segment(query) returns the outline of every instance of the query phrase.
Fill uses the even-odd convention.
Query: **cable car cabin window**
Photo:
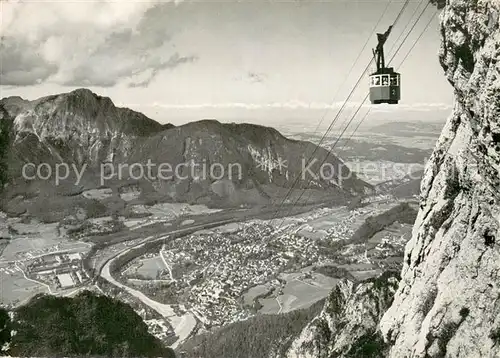
[[[390,79],[390,86],[398,86],[398,77],[396,76],[391,76]]]
[[[387,75],[383,75],[382,78],[382,86],[388,86],[389,84],[389,76]]]
[[[373,76],[372,79],[372,85],[375,86],[379,86],[380,84],[380,76]]]

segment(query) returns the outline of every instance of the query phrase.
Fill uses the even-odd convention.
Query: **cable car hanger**
[[[375,49],[372,50],[376,63],[377,71],[369,75],[370,81],[370,100],[372,104],[380,104],[384,103],[393,104],[398,104],[400,97],[400,74],[394,71],[392,67],[385,67],[384,44],[386,43],[387,39],[391,32],[393,25],[391,25],[385,33],[377,33],[378,44]]]
[[[376,57],[377,70],[381,70],[380,69],[385,67],[385,60],[383,47],[393,27],[392,24],[384,34],[377,33],[378,45],[377,43],[376,51],[374,48],[373,52],[375,59]]]

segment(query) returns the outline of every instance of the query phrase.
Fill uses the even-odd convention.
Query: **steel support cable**
[[[438,12],[435,12],[426,24],[421,32],[399,65],[397,69],[397,72],[402,65],[423,35],[429,26],[435,16]],[[398,48],[391,58],[388,63],[392,62],[406,40],[415,27],[418,22],[425,12],[430,3],[427,4],[422,11],[410,30],[403,40],[403,41]],[[351,138],[359,127],[361,123],[361,121],[356,128],[351,134]],[[370,111],[372,107],[370,107],[367,112],[362,119],[365,119]],[[364,101],[368,98],[367,94]],[[344,146],[345,148],[345,143]]]
[[[410,54],[418,42],[427,30],[434,18],[437,14],[439,12],[435,12],[431,17],[413,44],[408,51],[396,70],[397,72],[400,69]],[[345,142],[341,149],[342,152],[350,141],[358,130],[361,125],[368,116],[368,115],[371,111],[372,107],[371,106],[368,110],[357,125],[356,127]],[[309,201],[310,195],[309,196],[306,201],[306,203]]]
[[[396,70],[397,72],[400,69],[412,51],[418,42],[424,34],[437,14],[437,12],[435,12],[429,20],[425,27],[411,47],[408,51],[405,56]],[[342,150],[346,147],[347,143],[351,140],[353,136],[357,131],[364,120],[366,119],[372,108],[371,106],[351,134],[347,141],[346,141],[341,149]]]
[[[410,1],[411,0],[406,0],[405,3],[404,3],[402,8],[398,14],[393,24],[393,26],[395,26],[399,20],[405,9],[408,5]]]
[[[387,12],[387,11],[393,0],[390,0],[387,4],[377,22],[373,28],[369,36],[365,42],[362,48],[359,52],[357,57],[354,61],[350,68],[348,73],[341,85],[337,89],[337,91],[333,98],[332,105],[334,105],[341,90],[347,81],[354,69],[365,49],[368,45],[371,39],[377,28]],[[327,115],[330,109],[331,108],[327,108],[324,112],[314,132],[316,134]],[[292,185],[291,189],[288,190],[283,201],[280,205],[280,208],[287,199],[293,190],[298,181],[296,180]],[[325,133],[320,140],[317,146],[309,158],[308,163],[314,155],[326,136]],[[327,132],[333,127],[334,121],[333,124],[328,127]],[[345,122],[345,120],[341,125],[341,127]]]
[[[416,5],[415,9],[410,17],[410,18],[404,29],[401,32],[389,51],[391,54],[396,45],[402,37],[410,25],[414,17],[418,10],[425,0],[421,0],[417,6]]]
[[[311,160],[330,131],[333,125],[339,117],[349,100],[352,96],[355,90],[371,64],[371,60],[370,62],[366,67],[362,74],[356,83],[354,87],[350,92],[347,98],[344,102],[342,106],[325,133],[319,143],[315,147],[306,164],[306,168],[309,165]],[[286,195],[282,201],[271,221],[272,222],[277,216],[282,207],[292,191],[303,175],[302,169],[300,175],[296,178],[292,184],[291,188],[288,190]]]
[[[331,123],[317,145],[314,149],[307,162],[306,167],[312,159],[330,131],[340,116],[340,114],[345,106],[345,105],[352,94],[345,100],[343,105]],[[390,0],[386,6],[377,23],[374,27],[370,35],[365,43],[356,60],[353,64],[351,68],[350,72],[342,84],[342,86],[346,83],[348,78],[350,74],[353,70],[356,64],[370,40],[377,27],[385,15],[387,11],[389,6],[393,0]],[[303,173],[301,173],[294,181],[291,186],[287,191],[284,197],[275,213],[272,218],[271,223],[277,216],[282,207],[289,197],[298,183]],[[409,2],[409,0],[406,0],[404,5],[397,17],[394,24],[398,21],[402,13]],[[319,123],[315,131],[316,133],[329,110],[327,109],[324,114]],[[335,96],[334,103],[337,96],[340,92],[341,86],[337,91]],[[362,76],[368,69],[370,65],[372,60],[370,62],[367,66]],[[359,83],[361,79],[360,78],[351,92],[356,88]]]
[[[423,15],[428,7],[431,3],[429,2],[427,2],[427,4],[421,12],[420,14],[412,26],[409,31],[406,35],[401,43],[398,47],[395,52],[391,58],[388,63],[389,64],[393,61],[395,57],[405,42]]]
[[[333,146],[329,149],[328,153],[325,158],[320,165],[320,169],[324,163],[331,153],[341,138],[356,116],[366,100],[369,98],[369,92],[363,100],[352,117],[349,121],[347,125],[344,129],[341,134],[337,139]],[[394,58],[397,54],[415,27],[418,22],[425,12],[427,8],[430,4],[429,1],[421,12],[417,19],[414,23],[410,30],[404,38],[402,42],[398,47],[396,51],[391,58],[388,63],[392,62]],[[296,205],[302,197],[306,189],[303,189],[299,197],[294,203],[292,207]],[[410,50],[411,51],[414,47],[423,34],[422,32]],[[427,28],[432,20],[428,22],[428,23],[424,29],[424,33]],[[279,231],[284,221],[284,218],[278,228]],[[365,114],[364,118],[366,118],[369,112],[369,111]],[[361,123],[361,121],[357,127],[358,129]],[[351,138],[354,133],[354,131],[351,135]],[[436,15],[434,13],[433,17]],[[401,62],[400,66],[403,64]],[[409,53],[407,53],[407,57]]]
[[[327,130],[313,151],[306,165],[307,166],[309,165],[311,160],[316,152],[319,148],[326,137],[344,109],[349,100],[363,78],[366,72],[369,68],[373,59],[371,58],[365,69],[361,75],[346,99],[335,117],[329,126]],[[271,223],[274,221],[282,207],[292,192],[299,181],[301,176],[303,176],[302,170],[301,173],[295,180],[283,199],[271,221]],[[396,25],[404,11],[409,4],[409,0],[406,0],[393,23],[393,27]],[[295,206],[302,196],[303,191],[298,200],[291,206]],[[356,113],[359,111],[357,109]]]
[[[332,102],[334,104],[339,93],[340,93],[340,89],[344,86],[353,70],[356,64],[359,60],[365,49],[369,43],[378,26],[387,12],[387,11],[393,0],[390,0],[387,4],[377,22],[373,28],[370,34],[355,60],[352,65],[347,75],[341,85],[339,86]],[[405,9],[409,5],[409,0],[407,0],[398,14],[395,21],[394,20],[393,26],[396,25]],[[316,128],[314,132],[315,133],[317,132],[321,124],[325,118],[330,108],[327,108]],[[401,33],[396,42],[400,39],[402,34]],[[408,26],[410,24],[406,24],[405,31]],[[416,10],[415,10],[411,17],[415,14]]]
[[[408,51],[405,56],[401,62],[398,67],[398,71],[402,66],[403,64],[419,41],[424,34],[425,33],[437,14],[438,14],[437,10],[431,17],[424,28],[422,32],[421,32],[416,40]]]
[[[358,56],[351,67],[349,73],[344,81],[342,85],[343,86],[347,80],[355,65],[358,61],[363,51],[366,47],[370,40],[370,38],[368,38]],[[406,0],[393,23],[393,28],[397,24],[401,16],[408,5],[410,1]],[[377,23],[372,30],[371,34],[372,36],[384,16],[389,6],[393,0],[390,0],[386,6],[382,14]],[[323,120],[328,110],[327,110],[322,118],[315,131],[316,133],[319,127]],[[326,136],[329,131],[327,131],[317,146],[321,145],[322,141]],[[339,88],[335,97],[335,99],[340,91],[340,88]],[[411,18],[415,15],[416,10],[415,10],[411,17]],[[398,38],[398,40],[401,38],[403,31]],[[333,122],[338,119],[337,115]],[[405,31],[409,24],[409,23],[405,27]],[[359,81],[355,86],[355,89],[359,83]],[[371,60],[367,67],[370,65],[372,60]],[[346,101],[350,98],[348,97]],[[390,49],[394,48],[394,46]],[[344,121],[342,124],[346,122]],[[342,110],[338,111],[341,112]],[[331,128],[332,126],[328,127]]]

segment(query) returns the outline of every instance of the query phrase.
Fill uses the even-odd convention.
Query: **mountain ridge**
[[[67,197],[86,190],[110,187],[118,197],[121,186],[135,184],[140,198],[133,203],[162,200],[222,206],[236,206],[250,204],[267,204],[281,201],[285,192],[291,188],[313,190],[313,200],[325,198],[324,189],[333,201],[342,202],[353,196],[373,191],[373,187],[358,178],[332,153],[311,143],[289,139],[273,128],[251,124],[221,123],[216,120],[202,120],[178,126],[159,123],[133,110],[116,107],[110,98],[100,96],[87,89],[78,89],[71,92],[47,96],[29,102],[17,96],[0,100],[3,123],[11,123],[7,156],[3,162],[7,164],[10,183],[6,188],[3,208],[9,213],[29,213],[32,197],[45,197],[50,206],[49,196],[63,196],[63,202],[71,203]],[[30,165],[30,175],[36,176],[34,170],[44,165],[52,169],[63,164],[76,167],[64,181],[55,183],[52,177],[47,180],[31,180],[22,175],[24,165]],[[161,164],[169,165],[175,175],[165,178],[158,176]],[[128,203],[117,197],[112,207],[126,207]],[[154,166],[153,175],[144,174],[150,161]],[[83,170],[79,178],[77,168]],[[317,176],[321,168],[323,176]],[[131,170],[134,165],[138,172]]]

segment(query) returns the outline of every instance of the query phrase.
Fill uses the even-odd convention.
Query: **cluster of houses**
[[[265,239],[270,237],[268,224],[255,224],[252,228],[234,233],[209,233],[197,234],[170,242],[165,248],[162,254],[174,270],[183,270],[175,277],[179,277],[171,286],[180,294],[188,292],[185,303],[191,311],[195,311],[213,325],[226,324],[249,314],[241,305],[240,299],[250,287],[272,281],[282,272],[293,268],[290,263],[301,267],[320,259],[321,255],[320,249],[313,240],[293,233],[284,233],[273,236],[271,240]]]

